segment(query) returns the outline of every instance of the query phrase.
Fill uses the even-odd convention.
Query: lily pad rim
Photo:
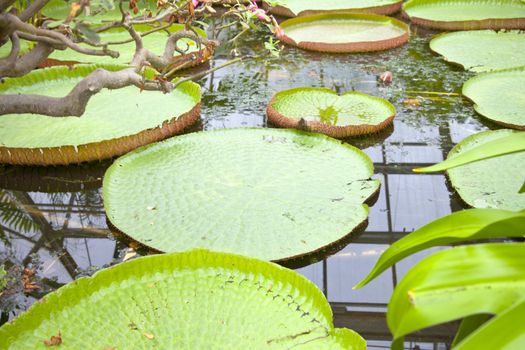
[[[285,31],[282,42],[304,49],[323,52],[338,53],[367,52],[390,49],[404,44],[410,39],[410,28],[408,24],[395,18],[386,16],[368,13],[350,12],[343,12],[335,14],[320,14],[290,18],[284,21],[280,25]],[[341,43],[335,43],[315,41],[303,41],[297,42],[292,38],[286,34],[286,28],[292,26],[330,19],[351,21],[352,20],[365,20],[382,24],[387,23],[391,26],[396,27],[402,30],[403,34],[392,38],[369,41],[352,41]]]
[[[477,113],[484,118],[494,123],[501,125],[505,127],[523,131],[525,130],[525,121],[523,125],[512,124],[497,120],[493,119],[492,118],[481,113],[481,108],[472,97],[469,96],[467,90],[471,88],[477,81],[482,80],[488,76],[493,76],[501,74],[511,73],[516,72],[521,73],[525,78],[525,65],[521,66],[503,69],[499,69],[480,73],[475,75],[463,83],[461,94],[467,99],[474,104],[474,108]]]
[[[187,269],[198,270],[199,268],[216,267],[256,274],[260,274],[275,280],[281,279],[290,284],[304,295],[308,295],[312,300],[311,304],[325,317],[326,324],[334,332],[339,329],[334,327],[332,310],[322,291],[312,282],[302,275],[294,271],[270,262],[236,254],[211,251],[206,249],[197,248],[188,251],[151,255],[142,257],[117,264],[100,270],[89,276],[79,278],[46,295],[38,302],[33,303],[29,309],[23,312],[14,319],[0,327],[0,334],[5,335],[0,338],[0,344],[8,345],[10,341],[37,327],[46,319],[46,315],[59,312],[67,308],[75,305],[91,292],[95,292],[118,281],[123,281],[134,276],[143,276],[155,273],[155,268],[166,270],[170,267],[162,264],[173,260],[181,262],[180,269]],[[141,268],[135,269],[141,265],[147,265],[148,269]]]
[[[312,132],[317,132],[335,138],[341,139],[360,136],[378,132],[392,124],[397,112],[394,105],[387,100],[379,97],[356,91],[349,91],[339,94],[331,89],[322,87],[298,87],[279,91],[273,96],[267,106],[266,112],[268,121],[278,126],[286,128],[293,126],[297,128],[299,124],[300,120],[284,115],[273,106],[280,94],[294,93],[297,91],[321,91],[333,94],[340,97],[347,95],[356,95],[364,97],[387,107],[390,111],[389,116],[379,123],[375,124],[338,125],[331,125],[318,121],[305,121]]]
[[[401,11],[401,16],[408,19],[413,23],[419,26],[443,30],[458,31],[470,30],[491,29],[499,30],[500,29],[525,29],[525,18],[520,17],[508,18],[489,18],[477,20],[453,20],[449,21],[443,20],[433,20],[425,18],[412,16],[408,14],[407,9],[422,5],[417,3],[419,0],[409,0],[403,3]],[[448,1],[438,0],[427,0],[426,3],[434,2],[439,4]],[[505,3],[501,0],[491,0],[495,2]],[[495,19],[500,24],[492,24]],[[477,0],[482,2],[485,0]]]
[[[338,239],[316,249],[307,252],[270,261],[286,267],[297,268],[305,266],[302,262],[311,261],[309,259],[318,255],[330,255],[342,249],[341,244],[349,244],[356,234],[360,233],[365,228],[368,223],[369,208],[368,203],[379,194],[381,183],[379,179],[372,179],[374,172],[373,162],[367,154],[358,148],[340,140],[319,133],[287,128],[243,127],[233,128],[206,130],[194,132],[177,136],[177,140],[188,137],[193,137],[205,133],[224,133],[233,132],[241,130],[277,130],[305,136],[320,138],[347,148],[353,152],[357,153],[364,161],[369,174],[368,180],[376,186],[375,190],[360,204],[356,202],[356,206],[362,206],[366,214],[366,218],[349,232],[343,235]],[[139,147],[132,151],[123,155],[114,161],[104,174],[102,188],[104,199],[109,197],[106,193],[108,186],[108,179],[112,172],[121,167],[120,163],[129,161],[128,158],[138,156],[135,154],[164,143],[174,142],[174,137]],[[106,221],[110,230],[126,237],[155,252],[170,254],[175,252],[164,252],[147,244],[147,242],[137,240],[131,234],[127,233],[112,222],[106,206],[108,201],[104,200],[104,206],[106,213]]]
[[[264,0],[263,3],[269,12],[278,15],[291,18],[307,16],[319,14],[335,14],[344,12],[346,13],[350,12],[357,13],[368,13],[382,15],[389,15],[393,14],[397,12],[401,9],[402,4],[404,0],[392,0],[390,4],[372,6],[360,8],[352,8],[328,10],[321,10],[309,9],[301,11],[296,14],[289,8],[284,5],[279,5],[272,7],[268,6]]]

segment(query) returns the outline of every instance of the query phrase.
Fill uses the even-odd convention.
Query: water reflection
[[[424,252],[411,257],[387,271],[371,284],[359,291],[352,291],[351,287],[366,275],[380,254],[390,244],[419,226],[462,207],[442,175],[424,175],[411,173],[412,167],[427,165],[442,160],[453,145],[466,136],[496,126],[480,121],[470,104],[458,96],[462,83],[471,75],[445,63],[428,49],[429,33],[414,27],[414,36],[408,45],[381,53],[352,55],[333,55],[304,52],[293,48],[285,48],[282,57],[261,62],[254,61],[220,70],[200,81],[203,88],[202,122],[191,130],[266,126],[265,106],[276,91],[299,86],[329,87],[337,92],[360,91],[387,99],[395,105],[398,113],[393,126],[378,134],[345,140],[365,151],[375,163],[375,178],[380,178],[382,185],[375,203],[371,204],[367,230],[329,258],[298,270],[317,284],[326,294],[333,307],[336,325],[354,328],[368,339],[370,350],[388,347],[389,334],[385,321],[386,304],[393,288],[409,267],[429,253]],[[4,167],[0,173],[0,259],[13,276],[26,266],[38,267],[37,281],[41,288],[25,295],[16,285],[0,298],[2,313],[1,323],[26,308],[40,296],[78,277],[134,256],[137,245],[126,239],[115,239],[108,229],[102,205],[101,177],[109,163],[97,163],[86,166],[42,169],[13,167]],[[451,341],[452,326],[448,325],[419,333],[408,338],[422,349],[438,348]],[[377,76],[386,70],[393,72],[394,80],[390,87],[377,83]],[[225,48],[210,65],[214,66],[224,62],[232,48]],[[244,45],[256,48],[263,46],[259,37],[247,37]],[[418,99],[419,105],[405,104],[406,99]]]

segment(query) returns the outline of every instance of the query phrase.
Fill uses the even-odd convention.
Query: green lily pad
[[[49,294],[13,321],[0,328],[0,349],[50,349],[43,342],[60,333],[61,343],[56,347],[62,349],[261,349],[340,349],[365,350],[367,344],[358,334],[348,329],[334,329],[330,306],[321,291],[311,282],[297,273],[274,264],[236,255],[210,252],[205,250],[194,250],[189,252],[138,258],[97,272],[94,276],[81,278]]]
[[[496,29],[521,29],[525,28],[525,3],[520,0],[409,0],[403,4],[403,12],[414,24],[440,29],[453,30]]]
[[[442,34],[433,38],[430,43],[430,49],[445,57],[446,61],[456,63],[473,72],[483,72],[498,69],[505,69],[525,66],[525,33],[518,31],[505,31],[482,30],[478,31],[464,31]]]
[[[109,63],[128,64],[132,59],[135,52],[135,42],[133,41],[127,43],[115,45],[109,45],[108,49],[116,51],[120,54],[118,58],[113,58],[109,56],[94,56],[82,54],[72,50],[55,50],[49,58],[61,61],[69,61],[87,63]],[[174,24],[164,31],[158,31],[147,35],[143,37],[143,43],[145,48],[158,55],[162,55],[168,38],[171,33],[185,29],[183,24]],[[109,42],[122,41],[131,39],[129,33],[123,28],[113,28],[100,34],[100,40],[103,42]],[[178,45],[183,50],[187,50],[188,53],[198,51],[198,47],[194,41],[187,39],[182,39]],[[135,25],[134,28],[139,32],[145,32],[154,28],[148,25]],[[206,33],[200,29],[196,29],[201,37],[206,37]],[[82,47],[89,48],[94,48],[86,44],[78,44]],[[175,51],[174,56],[181,55]]]
[[[525,67],[503,70],[480,74],[467,81],[463,86],[462,93],[476,104],[474,107],[477,112],[487,118],[501,125],[518,129],[525,130]]]
[[[405,23],[389,17],[371,14],[347,13],[340,14],[324,14],[299,17],[287,20],[280,24],[285,33],[282,42],[309,50],[325,52],[363,52],[384,50],[399,46],[407,42],[409,38],[409,28]]]
[[[315,1],[293,0],[280,0],[278,6],[272,7],[269,9],[270,13],[283,16],[292,17],[334,12],[332,13],[343,12],[366,12],[384,15],[395,13],[401,8],[402,0],[354,0],[345,2],[343,1],[327,1],[319,0]]]
[[[464,202],[473,207],[480,208],[494,208],[517,211],[525,208],[525,193],[518,193],[523,183],[523,166],[525,162],[525,152],[519,152],[478,161],[447,170],[448,175],[452,184]],[[501,129],[503,130],[481,132],[467,137],[454,147],[447,157],[452,158],[474,147],[489,141],[495,140],[516,131]]]
[[[180,132],[187,126],[193,124],[198,118],[200,107],[200,87],[193,83],[184,83],[168,95],[157,91],[141,91],[133,86],[115,90],[103,90],[91,98],[82,117],[53,117],[31,114],[21,114],[3,115],[0,119],[0,163],[47,165],[52,164],[66,164],[115,157],[145,144],[159,140]],[[42,94],[53,97],[65,96],[81,80],[96,69],[102,67],[107,70],[120,70],[123,66],[111,65],[79,65],[71,69],[64,67],[56,67],[34,71],[24,77],[6,79],[0,86],[0,94]]]
[[[324,88],[295,88],[278,92],[269,103],[267,110],[268,120],[278,126],[290,128],[300,128],[326,134],[333,137],[342,138],[376,132],[391,124],[396,112],[394,106],[384,99],[357,92],[347,92],[339,96],[334,91]]]
[[[147,246],[163,252],[183,251],[198,247],[250,256],[262,259],[282,262],[307,256],[338,243],[367,220],[368,208],[362,203],[378,191],[379,181],[370,179],[374,167],[368,156],[356,148],[325,136],[293,130],[271,129],[230,129],[188,134],[139,149],[120,158],[107,170],[103,184],[104,204],[109,221],[120,231]]]

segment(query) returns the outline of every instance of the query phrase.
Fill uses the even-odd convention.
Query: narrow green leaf
[[[437,164],[427,167],[414,169],[413,172],[425,173],[441,171],[445,170],[473,162],[489,158],[507,154],[525,151],[525,132],[515,132],[503,137],[485,143],[479,146]]]
[[[519,191],[519,193],[525,193],[525,181]]]
[[[466,338],[475,331],[488,320],[493,316],[489,314],[478,314],[476,315],[469,316],[463,319],[460,325],[453,342],[451,347],[454,347]]]
[[[525,349],[525,331],[523,326],[523,322],[525,313],[525,299],[513,306],[484,325],[476,332],[455,347],[454,350],[468,350],[491,349],[508,350]]]
[[[380,257],[373,269],[366,278],[353,288],[357,289],[365,285],[384,271],[402,259],[419,251],[438,245],[446,245],[462,241],[493,238],[525,236],[525,211],[517,212],[495,209],[470,209],[451,214],[436,220],[422,227],[391,245]]]
[[[402,280],[395,290],[388,306],[387,321],[395,340],[412,332],[439,324],[481,313],[498,315],[525,297],[525,265],[522,260],[525,255],[525,243],[489,243],[456,247],[433,254],[414,266]],[[488,347],[480,347],[484,349],[495,349]]]

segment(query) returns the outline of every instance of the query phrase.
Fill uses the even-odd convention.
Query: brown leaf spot
[[[53,335],[49,340],[45,340],[43,341],[45,346],[56,346],[62,343],[61,333],[59,330],[58,335]]]

